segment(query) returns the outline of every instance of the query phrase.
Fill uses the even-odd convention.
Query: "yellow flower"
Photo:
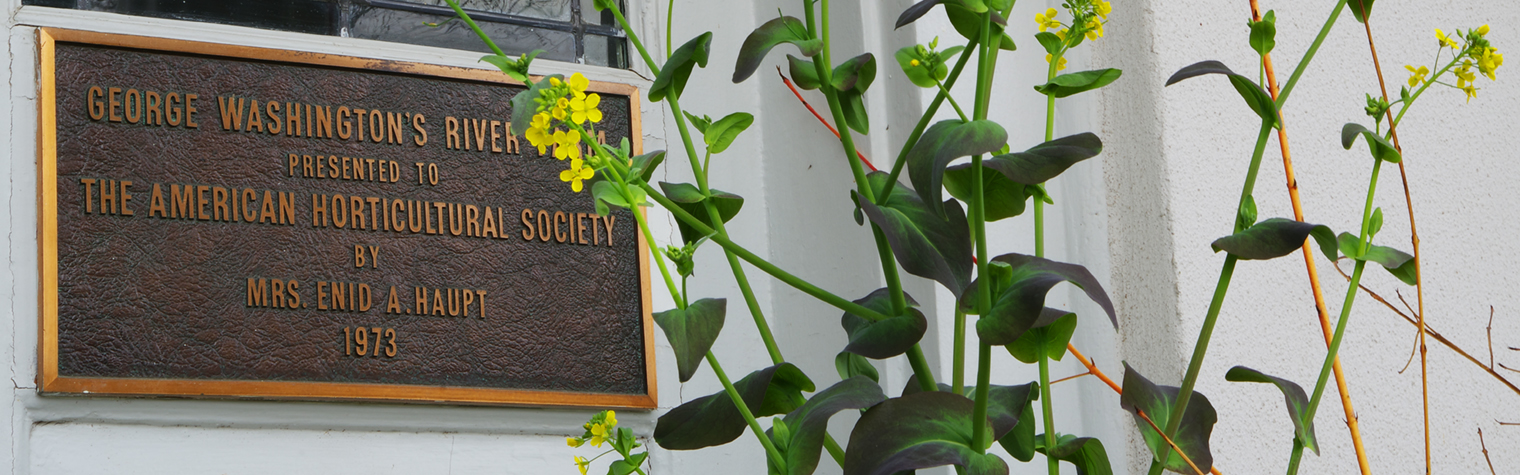
[[[562,81],[557,77],[550,77],[549,79],[552,87],[558,87],[562,85]]]
[[[572,159],[570,169],[561,172],[560,177],[561,181],[571,183],[572,190],[578,193],[583,189],[583,180],[589,179],[594,176],[594,171],[592,168],[583,166],[583,161],[579,159]],[[600,446],[596,440],[595,429],[604,427],[600,425],[593,426],[593,444]]]
[[[563,160],[567,158],[579,159],[581,154],[579,145],[581,141],[581,137],[579,132],[568,132],[560,130],[556,130],[553,136],[555,148],[554,155],[556,159]]]
[[[605,424],[610,427],[613,427],[617,425],[617,421],[615,411],[609,410],[606,413]]]
[[[1467,97],[1467,101],[1469,104],[1472,98],[1476,97],[1476,93],[1477,89],[1470,85],[1469,85],[1462,88]]]
[[[1057,37],[1064,43],[1067,39],[1067,34],[1068,36],[1069,30],[1064,28],[1056,32]]]
[[[602,112],[598,109],[600,98],[599,94],[592,93],[583,97],[579,96],[569,101],[570,108],[573,112],[570,119],[577,124],[583,124],[588,120],[594,123],[599,123],[603,117]]]
[[[596,447],[600,447],[602,443],[612,438],[609,428],[602,424],[594,424],[591,429],[592,435],[591,444]]]
[[[1490,29],[1489,25],[1485,24],[1475,30],[1478,36],[1483,37],[1489,33]]]
[[[1496,48],[1490,47],[1482,48],[1481,52],[1476,55],[1478,60],[1477,65],[1480,71],[1491,80],[1497,80],[1494,73],[1497,68],[1503,64],[1503,55],[1496,53]]]
[[[552,114],[553,118],[557,120],[564,121],[568,116],[569,100],[565,98],[561,97],[556,102],[555,106],[553,107]]]
[[[1459,46],[1453,37],[1448,37],[1441,29],[1437,28],[1435,31],[1438,41],[1442,46],[1455,49]]]
[[[1044,32],[1048,29],[1053,28],[1058,28],[1061,26],[1061,22],[1055,19],[1058,13],[1056,9],[1052,8],[1048,8],[1045,13],[1035,15],[1040,32]]]
[[[590,461],[584,458],[579,456],[575,456],[574,459],[575,463],[578,467],[581,475],[587,475],[587,468],[590,462]]]
[[[1105,19],[1112,11],[1112,7],[1109,1],[1099,0],[1095,4],[1095,12],[1101,17]]]
[[[582,439],[570,437],[567,437],[567,445],[573,448],[577,448],[583,445],[585,441]]]
[[[589,86],[589,80],[580,73],[574,73],[567,83],[571,90],[577,93],[584,93]]]
[[[1067,60],[1065,57],[1061,57],[1057,66],[1057,71],[1063,70],[1066,68]],[[1045,58],[1048,64],[1052,59],[1052,54],[1047,54]]]
[[[1409,80],[1409,87],[1416,87],[1421,83],[1425,81],[1425,79],[1429,72],[1429,68],[1422,66],[1417,69],[1411,65],[1406,65],[1406,69],[1412,74]]]
[[[916,59],[914,59],[910,61],[910,66],[915,67],[917,67],[921,65],[920,61]]]
[[[1104,36],[1104,27],[1103,23],[1097,20],[1090,20],[1087,24],[1086,38],[1090,41],[1093,41],[1100,37]]]
[[[550,116],[547,114],[541,113],[534,116],[532,123],[526,133],[526,137],[533,146],[537,147],[540,155],[546,154],[548,146],[553,144],[553,137],[548,131],[552,124]]]
[[[1470,60],[1464,60],[1464,64],[1459,67],[1454,73],[1458,79],[1458,88],[1465,88],[1475,80],[1475,75],[1470,71],[1472,64]]]

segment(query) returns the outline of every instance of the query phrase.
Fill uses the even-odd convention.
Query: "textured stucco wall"
[[[1117,1],[1109,32],[1116,40],[1099,49],[1100,61],[1124,65],[1126,81],[1104,93],[1102,127],[1111,139],[1105,164],[1115,288],[1126,317],[1122,349],[1127,359],[1159,383],[1178,383],[1207,309],[1223,257],[1210,252],[1208,242],[1228,233],[1259,123],[1222,78],[1204,78],[1162,89],[1171,72],[1199,60],[1216,59],[1254,77],[1256,60],[1246,41],[1248,2]],[[1513,251],[1516,151],[1512,122],[1519,92],[1502,67],[1498,84],[1481,78],[1479,97],[1466,104],[1460,92],[1434,87],[1411,111],[1401,130],[1425,262],[1427,323],[1487,362],[1485,331],[1491,305],[1495,307],[1493,334],[1497,361],[1517,364],[1517,353],[1505,349],[1520,341],[1520,319],[1515,318],[1513,276],[1520,254]],[[1198,385],[1220,411],[1212,443],[1219,468],[1226,473],[1272,473],[1285,468],[1291,435],[1281,397],[1271,386],[1228,383],[1222,377],[1229,366],[1245,365],[1299,382],[1311,391],[1326,351],[1300,256],[1265,262],[1240,263]],[[1352,121],[1368,124],[1363,94],[1379,91],[1363,27],[1347,13],[1342,15],[1284,110],[1307,220],[1345,231],[1358,227],[1372,162],[1362,144],[1348,152],[1339,146],[1340,125]],[[1421,473],[1423,451],[1418,361],[1401,375],[1417,332],[1386,308],[1362,294],[1352,312],[1342,358],[1374,473]],[[1495,424],[1520,418],[1520,396],[1434,340],[1429,345],[1433,473],[1487,473],[1476,430],[1482,427],[1498,471],[1520,464],[1520,430]],[[1403,64],[1430,64],[1437,49],[1432,30],[1494,25],[1489,37],[1503,52],[1514,40],[1520,12],[1507,2],[1378,2],[1372,27],[1392,95],[1409,78]],[[1329,13],[1332,2],[1280,1],[1262,3],[1278,12],[1276,67],[1279,80],[1285,82]],[[1356,465],[1333,380],[1316,422],[1323,454],[1306,456],[1301,473],[1355,473]],[[1376,200],[1388,219],[1377,241],[1409,251],[1409,223],[1397,167],[1383,167]],[[1292,215],[1276,136],[1268,145],[1255,195],[1262,218]],[[1347,283],[1319,256],[1320,275],[1333,317],[1340,311]],[[1382,271],[1369,268],[1363,284],[1394,300],[1397,289],[1414,303],[1414,292]],[[1131,470],[1142,470],[1142,460],[1132,459]]]

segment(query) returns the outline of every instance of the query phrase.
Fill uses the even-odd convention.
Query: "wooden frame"
[[[385,384],[261,381],[63,377],[58,374],[58,325],[59,299],[56,104],[54,47],[58,41],[201,55],[375,71],[515,85],[523,84],[495,71],[382,60],[346,56],[52,28],[39,28],[39,161],[39,301],[40,307],[38,384],[42,393],[117,396],[160,396],[198,398],[234,398],[337,401],[379,401],[384,402],[653,409],[658,403],[648,244],[639,238],[638,246],[647,395],[635,395]],[[630,97],[630,133],[634,155],[642,153],[639,90],[633,85],[592,81],[589,90]]]

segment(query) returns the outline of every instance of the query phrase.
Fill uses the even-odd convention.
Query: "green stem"
[[[822,289],[796,276],[785,271],[725,237],[719,236],[703,221],[684,211],[657,190],[646,183],[639,184],[650,198],[658,203],[675,217],[700,233],[713,235],[711,241],[732,252],[741,259],[784,283],[839,309],[872,320],[883,320],[890,317]]]
[[[973,159],[971,217],[977,256],[977,275],[986,282],[986,289],[977,292],[978,315],[985,316],[989,314],[991,305],[991,283],[987,269],[989,261],[985,225],[985,201],[984,197],[982,155],[975,155]],[[979,339],[979,367],[972,423],[973,449],[982,454],[990,443],[986,418],[991,364],[990,345]],[[997,54],[998,49],[991,46],[991,29],[993,12],[989,11],[984,17],[980,40],[981,44],[988,45],[978,64],[977,102],[975,106],[975,118],[979,120],[986,118],[989,100],[986,96],[990,95],[990,58]]]
[[[973,449],[980,453],[985,453],[986,449],[991,443],[988,429],[986,425],[987,403],[990,387],[991,345],[979,339],[979,343],[977,383],[974,396],[973,425]]]
[[[1035,253],[1036,257],[1045,257],[1044,217],[1044,201],[1042,197],[1035,197],[1033,207]],[[1049,143],[1053,138],[1054,128],[1055,96],[1048,93],[1046,104],[1045,131],[1044,140]],[[1058,72],[1058,66],[1066,50],[1064,46],[1052,56],[1047,72],[1047,83],[1053,80]]]
[[[713,353],[708,352],[706,356],[707,361],[719,379],[727,393],[755,435],[760,441],[772,463],[779,467],[786,466],[785,459],[775,447],[747,406],[743,399],[723,370]]]
[[[506,54],[489,38],[463,9],[458,4],[455,0],[445,0],[456,13],[483,41],[494,53],[500,56],[506,56]]]
[[[1056,431],[1053,416],[1053,404],[1050,390],[1049,359],[1043,351],[1039,358],[1040,388],[1043,418],[1045,423],[1044,437],[1047,457],[1048,473],[1052,475],[1059,475],[1059,460],[1055,457],[1050,455],[1056,446]]]
[[[883,204],[890,195],[897,183],[906,162],[906,156],[917,143],[941,106],[950,95],[945,91],[941,91],[931,103],[922,116],[902,148],[893,164],[893,168],[889,175],[889,179],[877,201],[878,205]],[[947,90],[953,88],[973,53],[979,54],[978,45],[979,39],[974,38],[965,48],[961,54],[959,59],[944,83]]]
[[[1313,421],[1318,405],[1326,389],[1328,378],[1339,351],[1363,273],[1366,264],[1366,260],[1357,260],[1355,266],[1339,319],[1313,393],[1303,414],[1306,420]],[[1359,252],[1365,254],[1370,246],[1370,227],[1374,198],[1382,161],[1376,158],[1369,184],[1359,240]],[[1295,447],[1290,459],[1288,475],[1295,475],[1303,450],[1301,442],[1295,440]]]
[[[967,115],[965,113],[958,104],[943,83],[937,79],[933,79],[940,92],[943,97],[947,98],[959,117],[963,121],[968,121]]]
[[[953,349],[952,392],[956,394],[964,394],[964,381],[965,365],[966,315],[958,301],[955,305],[955,323]]]
[[[1411,95],[1409,100],[1403,102],[1399,113],[1394,117],[1393,127],[1390,127],[1390,131],[1395,129],[1407,112],[1418,99],[1433,85],[1438,83],[1437,79],[1439,78],[1456,66],[1466,51],[1458,55],[1445,67],[1436,73],[1418,89]],[[1447,84],[1441,83],[1450,87],[1456,87]]]
[[[683,296],[684,292],[684,277],[682,285],[682,291],[678,292],[656,241],[640,209],[631,209],[632,212],[646,242],[652,258],[656,263],[675,304],[683,310],[686,306],[686,300]],[[606,172],[614,182],[620,184],[619,188],[625,200],[630,203],[635,202],[632,193],[627,189],[628,185],[621,174],[616,168],[607,167]],[[602,146],[598,146],[593,149],[605,162],[616,163]]]
[[[674,9],[674,0],[669,0],[667,9],[666,30],[666,41],[664,47],[668,61],[673,49],[672,38],[673,15]]]
[[[1216,324],[1237,262],[1237,257],[1231,254],[1226,256],[1209,309],[1198,338],[1185,376],[1179,389],[1176,401],[1166,424],[1165,433],[1170,437],[1175,435],[1183,418],[1181,417],[1190,401]],[[1272,130],[1272,123],[1264,122],[1260,131],[1237,209],[1237,215],[1251,196],[1269,135]],[[1170,447],[1162,447],[1159,460],[1166,460],[1169,456]],[[1244,230],[1239,219],[1234,219],[1234,233]],[[1162,466],[1158,463],[1152,463],[1151,474],[1159,474]]]
[[[1310,64],[1336,22],[1347,0],[1339,0],[1306,53],[1282,88],[1276,101],[1278,108],[1283,108],[1290,94]]]
[[[626,19],[618,6],[614,2],[609,9],[613,12],[614,16],[647,65],[653,74],[658,75],[660,69],[653,60],[627,20]],[[667,44],[667,50],[671,46]]]

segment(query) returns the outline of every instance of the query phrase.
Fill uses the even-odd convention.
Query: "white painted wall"
[[[315,403],[39,397],[36,393],[36,26],[53,26],[474,67],[477,54],[403,45],[84,12],[62,12],[1,0],[6,24],[6,81],[0,84],[0,130],[6,131],[0,212],[6,272],[0,273],[0,335],[0,369],[14,384],[0,395],[10,473],[324,473],[347,468],[376,473],[573,473],[572,450],[562,444],[593,411]],[[1122,330],[1114,333],[1091,303],[1064,285],[1051,300],[1085,315],[1074,343],[1117,379],[1126,359],[1160,383],[1177,384],[1202,321],[1222,257],[1209,252],[1207,242],[1227,232],[1257,125],[1223,80],[1201,79],[1163,90],[1170,72],[1201,59],[1220,59],[1244,73],[1254,68],[1245,37],[1246,2],[1118,1],[1106,37],[1072,56],[1073,70],[1120,66],[1126,76],[1110,88],[1059,102],[1057,136],[1094,130],[1108,145],[1102,158],[1075,167],[1050,187],[1057,204],[1046,219],[1050,257],[1086,265],[1103,281],[1119,308]],[[714,61],[694,74],[684,105],[694,113],[755,112],[757,124],[715,162],[712,185],[747,197],[746,211],[728,227],[736,240],[798,275],[852,299],[883,285],[869,233],[850,219],[850,175],[833,139],[769,71],[785,62],[775,53],[746,84],[731,85],[732,59],[747,33],[777,13],[803,16],[795,0],[680,1],[675,42],[713,30]],[[1510,203],[1518,201],[1512,120],[1520,95],[1502,77],[1469,105],[1448,90],[1429,95],[1406,123],[1404,137],[1424,243],[1430,325],[1482,354],[1486,306],[1496,305],[1497,358],[1520,365],[1520,355],[1502,348],[1520,344],[1520,321],[1506,313],[1518,260]],[[1241,264],[1199,385],[1221,411],[1213,447],[1223,473],[1273,473],[1284,467],[1290,434],[1279,394],[1270,387],[1224,383],[1225,369],[1241,363],[1312,386],[1324,349],[1299,259]],[[1361,26],[1345,16],[1285,112],[1309,218],[1345,230],[1356,223],[1369,161],[1361,149],[1346,152],[1337,143],[1339,124],[1363,118],[1361,94],[1375,89]],[[1421,455],[1417,369],[1399,374],[1415,332],[1373,301],[1361,298],[1343,355],[1376,473],[1417,473]],[[938,37],[953,45],[959,36],[934,16],[897,31],[890,26],[909,0],[834,3],[836,61],[868,50],[877,53],[881,72],[869,98],[874,132],[860,148],[886,167],[931,97],[905,83],[889,56],[897,47]],[[1479,473],[1483,467],[1474,429],[1483,426],[1497,468],[1520,465],[1520,428],[1496,426],[1494,420],[1520,420],[1520,397],[1431,341],[1435,473]],[[1403,83],[1402,64],[1427,60],[1431,30],[1491,23],[1501,52],[1516,36],[1520,12],[1499,0],[1448,2],[1379,5],[1375,25],[1391,85]],[[831,358],[845,343],[835,310],[747,268],[766,316],[787,356],[824,388],[836,380]],[[1041,140],[1043,101],[1028,88],[1042,81],[1043,55],[1027,33],[1034,13],[1061,2],[1024,0],[1011,16],[1022,50],[1003,56],[992,118],[1007,126],[1015,149]],[[1143,472],[1148,458],[1115,394],[1092,377],[1056,386],[1058,430],[1101,437],[1120,471]],[[714,351],[735,378],[770,364],[719,248],[708,245],[699,255],[692,295],[729,298],[731,315]],[[748,435],[733,444],[697,452],[654,451],[655,473],[760,472],[764,456]],[[1329,10],[1321,2],[1286,0],[1279,2],[1278,70],[1283,80]],[[1354,462],[1333,389],[1318,418],[1323,455],[1306,457],[1303,473],[1351,473]],[[923,348],[939,375],[950,371],[952,322],[948,293],[913,278],[906,288],[935,315]],[[663,334],[659,339],[660,406],[665,409],[721,389],[709,370],[680,385]],[[1256,196],[1264,217],[1290,215],[1276,143],[1269,146]],[[1408,248],[1397,175],[1384,171],[1379,202],[1388,213],[1383,243]],[[1032,224],[1024,216],[989,227],[993,254],[1032,249]],[[645,103],[645,149],[681,148],[665,106]],[[631,14],[656,56],[663,56],[662,2],[632,0]],[[617,71],[539,61],[545,73],[584,70],[597,79],[648,85],[648,70]],[[998,352],[993,380],[1013,384],[1035,379],[1035,371]],[[900,388],[911,373],[900,359],[879,363],[886,387]],[[647,438],[658,413],[623,412],[619,421]],[[1339,310],[1344,284],[1321,262],[1332,311]],[[662,171],[665,181],[691,181],[683,156],[676,154]],[[672,220],[657,217],[655,235],[664,242],[677,240]],[[1368,285],[1390,295],[1396,281],[1370,271]],[[844,440],[854,421],[845,413],[830,426]],[[1070,358],[1051,369],[1057,377],[1083,371]],[[1043,464],[1014,464],[1014,473],[1043,473]],[[671,308],[667,292],[655,291],[655,309]],[[821,94],[806,95],[817,108],[825,106]],[[818,473],[840,472],[824,460]]]

